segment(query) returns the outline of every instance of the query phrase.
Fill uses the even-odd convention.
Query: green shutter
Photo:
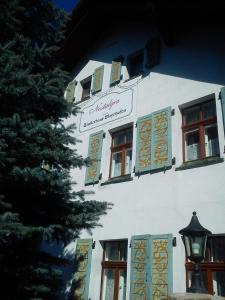
[[[136,153],[135,171],[136,174],[170,167],[172,164],[172,152],[171,129],[171,106],[161,110],[137,119],[137,125]]]
[[[152,161],[151,166],[151,170],[161,169],[162,168],[166,168],[172,165],[171,136],[171,107],[168,107],[164,109],[153,113],[152,116],[152,128],[151,151],[151,155]]]
[[[222,113],[223,118],[224,132],[225,134],[225,87],[221,88],[221,99]]]
[[[133,236],[131,240],[131,265],[130,288],[130,300],[137,300],[150,299],[150,283],[149,285],[150,279],[150,246],[149,242],[150,236],[148,235],[139,235],[137,236]]]
[[[146,67],[150,68],[158,64],[159,64],[160,58],[160,42],[159,38],[154,38],[150,40],[146,43],[147,60]]]
[[[102,66],[100,67],[96,69],[95,69],[93,82],[92,93],[95,93],[101,91],[102,87],[104,71],[104,66]]]
[[[133,236],[131,242],[131,261],[130,294],[130,300],[155,300],[168,299],[168,295],[172,294],[172,283],[173,285],[172,276],[173,278],[172,269],[172,234],[165,234],[163,235],[143,235]]]
[[[74,95],[75,91],[76,81],[74,80],[70,82],[69,83],[66,90],[66,99],[68,103],[68,104],[72,104],[74,100]]]
[[[77,264],[77,269],[74,278],[75,282],[78,286],[79,287],[75,289],[74,296],[75,299],[84,300],[88,300],[89,288],[90,274],[91,268],[92,246],[93,239],[78,239],[77,242],[75,257],[75,261]]]
[[[117,60],[113,61],[112,62],[111,70],[110,81],[110,85],[112,85],[120,81],[121,73],[121,65],[122,65],[121,61],[115,61]]]
[[[150,237],[150,244],[151,254],[150,259],[151,273],[150,290],[151,292],[149,300],[155,300],[168,299],[168,297],[172,292],[173,279],[172,268],[172,238],[173,238],[171,234],[167,234],[163,235],[154,235]]]
[[[136,150],[136,156],[135,169],[135,173],[140,173],[148,171],[152,170],[151,169],[151,146],[152,126],[152,115],[147,115],[145,116],[137,119],[137,129]]]
[[[102,148],[103,136],[104,132],[100,131],[98,132],[90,135],[89,140],[88,157],[89,157],[91,161],[89,166],[87,167],[86,172],[85,181],[85,185],[97,183],[99,181],[100,169],[101,162]]]

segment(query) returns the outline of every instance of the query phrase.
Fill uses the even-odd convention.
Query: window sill
[[[99,94],[97,93],[101,92],[102,89],[95,91],[91,91],[91,94],[94,95]]]
[[[120,183],[123,182],[131,181],[134,179],[130,176],[132,175],[124,175],[126,176],[122,176],[111,178],[106,181],[102,183],[101,182],[101,186],[107,185],[110,184]]]
[[[77,102],[74,103],[77,104],[75,105],[80,104],[90,99],[90,96],[88,96],[86,97],[81,100]]]
[[[143,76],[143,72],[142,72],[138,74],[131,77],[130,77],[123,82],[125,83],[134,79],[139,78],[137,77],[142,77]]]
[[[186,162],[184,162],[181,166],[176,168],[175,171],[177,171],[189,169],[195,168],[202,167],[210,165],[219,163],[224,162],[224,159],[220,157],[210,157],[199,160],[192,161]]]
[[[120,83],[121,79],[119,79],[115,81],[110,83],[110,87],[113,87]]]

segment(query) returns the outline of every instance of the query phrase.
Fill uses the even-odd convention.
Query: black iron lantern
[[[191,283],[191,287],[187,289],[187,292],[198,293],[208,293],[201,279],[200,268],[199,263],[203,260],[205,256],[207,237],[211,232],[203,227],[199,222],[195,211],[193,214],[190,224],[185,228],[178,232],[182,235],[182,239],[185,247],[186,257],[195,263],[194,267],[193,267]]]

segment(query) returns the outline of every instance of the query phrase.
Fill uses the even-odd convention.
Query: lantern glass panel
[[[191,237],[190,235],[191,252],[191,259],[192,257],[194,261],[195,258],[199,258],[201,261],[204,258],[206,245],[206,236],[199,236]]]
[[[190,241],[188,236],[183,236],[183,240],[185,247],[187,257],[189,257],[191,254],[190,245]]]

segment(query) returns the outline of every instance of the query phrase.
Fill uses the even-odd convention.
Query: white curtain
[[[186,159],[187,161],[199,159],[200,155],[199,146],[199,132],[197,131],[194,131],[186,133]]]
[[[116,152],[118,153],[113,153],[112,164],[112,169],[111,176],[114,177],[121,176],[121,169],[122,165],[121,167],[122,161],[122,152]]]
[[[214,124],[213,126],[207,127],[205,129],[205,146],[206,156],[214,156],[219,154],[219,146],[218,139],[217,128]]]
[[[130,174],[131,172],[132,155],[132,149],[128,149],[126,152],[126,161],[125,170],[125,174]]]
[[[125,270],[121,270],[120,272],[119,281],[119,287],[118,296],[118,300],[125,300],[126,298],[126,272]]]
[[[113,300],[114,296],[114,274],[113,270],[105,270],[104,278],[103,289],[103,295],[102,299],[105,300]]]

